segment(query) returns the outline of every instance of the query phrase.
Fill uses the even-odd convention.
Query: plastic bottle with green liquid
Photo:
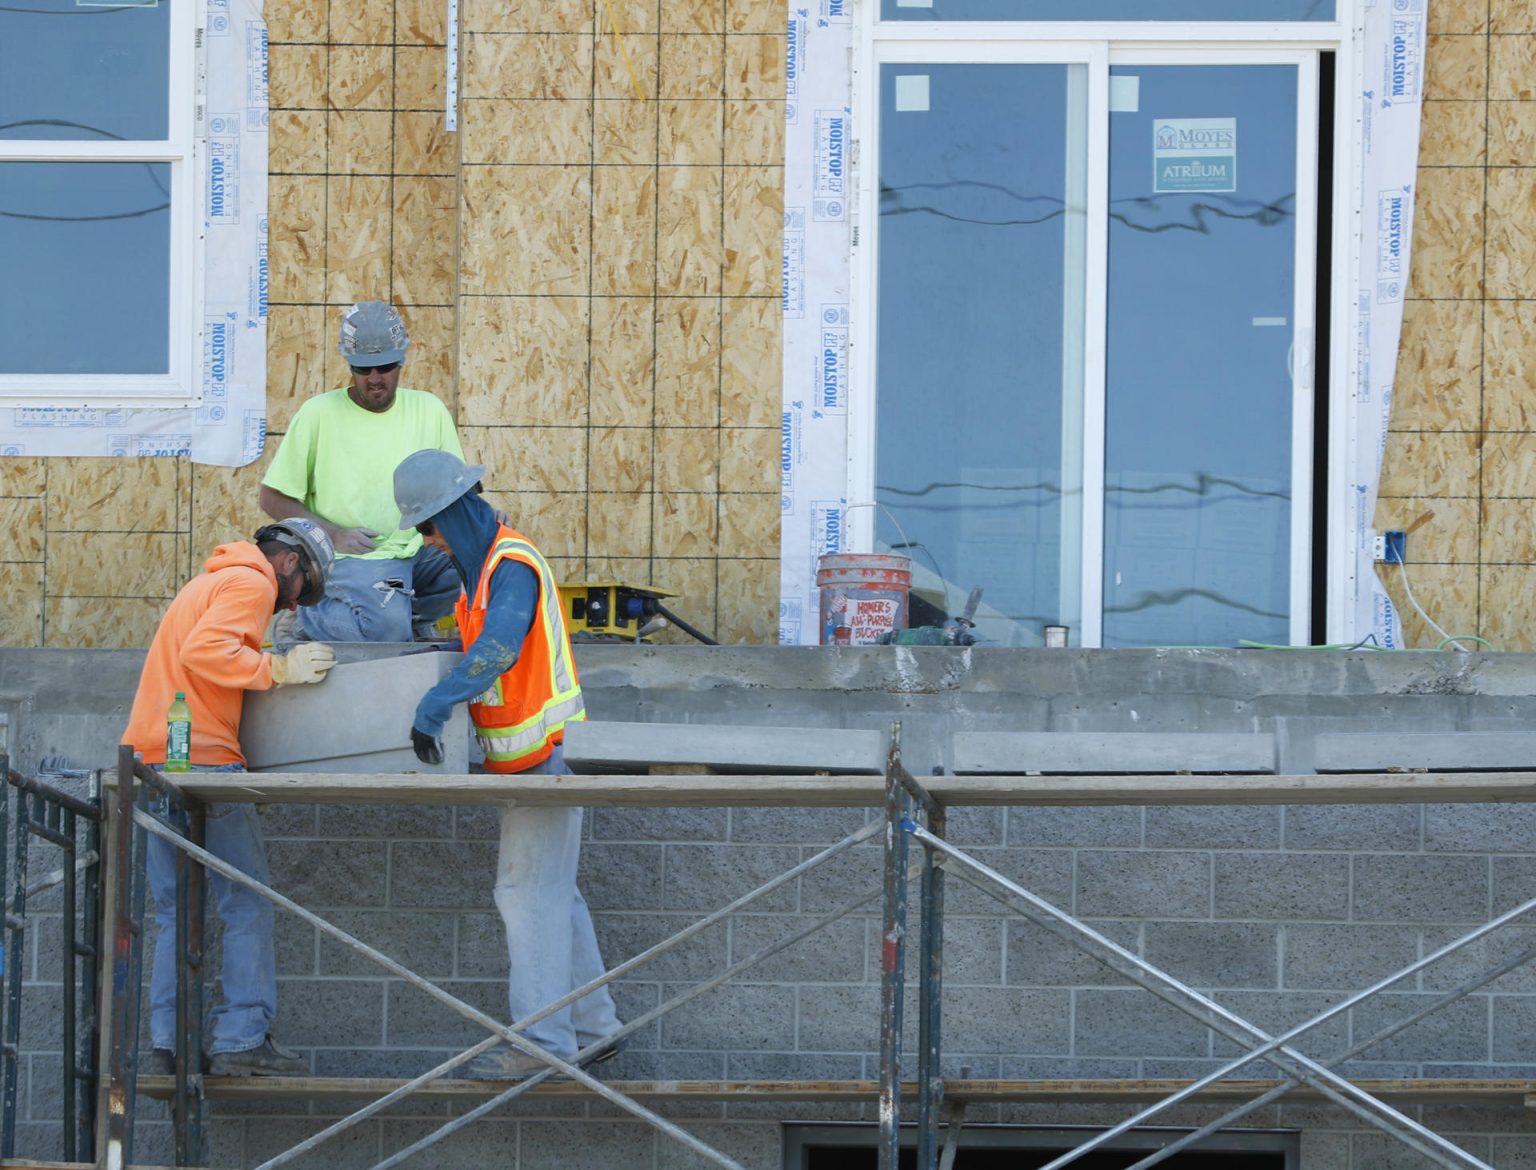
[[[185,692],[177,692],[175,698],[168,711],[168,728],[164,772],[190,772],[190,744],[191,722],[190,710],[185,700]]]

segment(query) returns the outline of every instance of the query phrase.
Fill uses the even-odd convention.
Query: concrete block
[[[705,993],[661,1020],[661,1043],[664,1048],[735,1050],[752,1049],[787,1051],[794,1049],[796,1035],[795,988],[791,986],[742,983],[725,985]],[[682,985],[668,985],[663,989],[668,998],[687,989]]]
[[[383,1018],[385,978],[366,980],[283,979],[279,981],[279,1014],[273,1033],[283,1042],[303,1050],[313,1046],[376,1045],[383,1042]]]
[[[317,806],[318,820],[317,834],[324,838],[365,838],[378,841],[395,841],[412,838],[427,839],[453,837],[453,808],[421,804],[402,806],[349,806],[327,805]]]
[[[1433,804],[1424,806],[1424,849],[1435,852],[1527,852],[1536,840],[1536,805],[1503,803],[1455,805]]]
[[[688,1131],[713,1148],[732,1158],[746,1170],[781,1170],[784,1164],[782,1128],[778,1123],[744,1121],[687,1124]],[[701,1170],[714,1164],[681,1144],[658,1134],[656,1170]]]
[[[1473,995],[1449,1004],[1361,1054],[1364,1059],[1413,1062],[1434,1061],[1485,1062],[1489,1057],[1489,996]],[[1352,1009],[1354,1039],[1359,1042],[1404,1019],[1439,998],[1431,994],[1381,994],[1373,997]]]
[[[521,1123],[519,1163],[534,1166],[559,1166],[567,1170],[610,1170],[618,1166],[653,1166],[658,1143],[675,1144],[650,1126],[637,1121],[551,1121],[529,1120]],[[506,1161],[504,1146],[498,1159],[490,1149],[483,1167]]]
[[[1432,1170],[1443,1163],[1415,1153],[1395,1138],[1375,1131],[1351,1134],[1352,1166],[1355,1170]],[[1449,1139],[1471,1156],[1485,1163],[1489,1160],[1489,1137],[1485,1135],[1470,1135],[1441,1130],[1440,1135]]]
[[[1193,806],[1154,806],[1146,808],[1145,843],[1149,848],[1267,849],[1279,847],[1282,815],[1279,806],[1252,807],[1232,806],[1209,807]]]
[[[1006,957],[1007,983],[1054,987],[1101,986],[1131,986],[1130,981],[1107,965],[1042,928],[1022,919],[1012,919],[1007,922],[1007,948]],[[1095,920],[1088,924],[1095,930],[1133,953],[1140,954],[1139,923],[1132,921]]]
[[[1256,923],[1154,922],[1144,924],[1145,958],[1182,982],[1199,988],[1274,988],[1278,982],[1278,942],[1276,926]]]
[[[730,810],[723,808],[596,808],[591,811],[593,840],[656,841],[723,841],[727,838]]]
[[[1224,990],[1216,998],[1223,1006],[1272,1035],[1278,1035],[1319,1015],[1344,996],[1324,993],[1288,992],[1253,990]],[[1349,1022],[1347,1013],[1336,1016],[1305,1033],[1294,1042],[1298,1050],[1323,1061],[1349,1048]],[[1214,1056],[1223,1060],[1238,1056],[1240,1049],[1236,1043],[1219,1035],[1214,1035],[1212,1051]],[[1254,1074],[1263,1077],[1275,1075],[1272,1066],[1266,1065],[1264,1071]],[[1241,1051],[1248,1051],[1252,1046],[1243,1044]]]
[[[1144,990],[1080,989],[1072,993],[1075,1013],[1074,1053],[1090,1056],[1121,1056],[1132,1050],[1145,1058],[1201,1058],[1209,1056],[1209,1040],[1207,1028],[1180,1010]]]
[[[1214,856],[1214,913],[1217,918],[1283,920],[1343,920],[1348,917],[1350,864],[1348,857],[1337,853],[1221,853]]]
[[[608,968],[635,956],[697,922],[697,916],[684,915],[617,913],[600,913],[593,916],[601,953]],[[729,923],[716,923],[693,937],[663,952],[636,970],[635,975],[648,980],[701,980],[720,972],[727,964]],[[754,969],[746,978],[761,979],[768,977]]]
[[[1356,921],[1435,922],[1484,922],[1489,915],[1489,863],[1487,857],[1463,856],[1407,856],[1391,854],[1367,854],[1353,858],[1353,897],[1352,916]]]
[[[1493,998],[1492,1037],[1491,1051],[1493,1060],[1500,1063],[1517,1062],[1536,1063],[1536,999],[1529,997],[1514,997],[1498,996]]]
[[[1314,762],[1318,772],[1384,772],[1392,769],[1442,771],[1490,771],[1531,769],[1536,758],[1536,733],[1520,731],[1460,732],[1445,734],[1322,732],[1314,740]]]
[[[751,966],[735,978],[756,981],[822,983],[858,983],[865,979],[867,942],[864,919],[845,916]],[[733,916],[730,933],[730,963],[740,962],[808,924],[812,916],[744,914]]]
[[[1272,732],[1087,732],[1055,731],[1051,732],[956,732],[953,739],[953,769],[956,774],[1029,774],[1273,773],[1275,764],[1275,744]]]
[[[1143,823],[1145,810],[1139,807],[1114,806],[1101,808],[1041,807],[1007,809],[1007,842],[1010,846],[1137,847],[1143,843]]]
[[[1021,1057],[1005,1056],[1000,1059],[998,1076],[1005,1079],[1031,1079],[1048,1080],[1137,1078],[1140,1074],[1140,1058],[1083,1058],[1064,1056],[1039,1056]]]
[[[1420,977],[1425,991],[1447,991],[1460,986],[1502,964],[1536,948],[1536,925],[1511,925],[1465,946],[1426,969]],[[1486,985],[1485,989],[1491,992],[1509,994],[1536,992],[1536,962],[1527,961],[1524,965]],[[1465,928],[1452,926],[1425,929],[1423,943],[1425,953],[1430,953],[1466,934]]]
[[[878,1053],[880,1049],[880,988],[878,983],[807,988],[801,989],[798,1005],[798,1048],[806,1051],[828,1053]],[[917,995],[909,994],[904,997],[903,1026],[905,1034],[915,1036]],[[745,1045],[727,1045],[733,1051],[740,1051]]]
[[[1289,989],[1341,989],[1356,991],[1410,964],[1418,958],[1418,930],[1413,927],[1350,925],[1293,924],[1286,927],[1282,947],[1283,986]]]
[[[314,1170],[361,1170],[375,1164],[381,1156],[377,1123],[364,1122],[333,1137],[321,1146],[287,1165]],[[312,1118],[270,1118],[249,1127],[246,1149],[248,1161],[244,1165],[260,1164],[312,1136],[318,1127]],[[140,1154],[135,1147],[136,1161]]]
[[[375,842],[349,842],[345,848],[330,846],[318,848],[311,841],[269,841],[267,848],[272,887],[306,908],[333,907],[376,907],[384,904],[387,885],[387,845]]]
[[[1024,1054],[1071,1052],[1071,993],[1063,989],[977,987],[951,986],[946,983],[943,994],[944,1047],[953,1053]]]
[[[772,807],[768,808],[731,808],[730,813],[730,840],[737,842],[763,844],[829,845],[843,839],[860,829],[872,815],[868,810],[855,808],[845,809],[834,808],[814,809]]]
[[[392,1046],[458,1047],[462,1049],[486,1037],[486,1029],[417,988],[393,979],[388,985],[387,1020],[385,1042]],[[456,980],[435,981],[439,988],[503,1022],[508,1018],[508,989],[504,972],[502,978],[482,981]]]
[[[723,726],[700,723],[627,723],[587,720],[566,727],[565,756],[575,772],[644,772],[650,764],[701,764],[720,771],[789,773],[823,771],[844,774],[883,774],[887,742],[880,732],[834,728]]]
[[[1078,854],[1076,893],[1076,910],[1079,915],[1111,917],[1201,918],[1209,916],[1211,901],[1210,881],[1211,861],[1210,854],[1180,851],[1139,852],[1085,849]]]
[[[241,727],[241,741],[251,771],[358,773],[408,772],[462,774],[468,772],[471,731],[465,706],[457,706],[442,735],[445,757],[442,765],[426,765],[417,759],[411,746],[410,731],[415,709],[422,695],[454,666],[463,655],[448,652],[431,652],[336,665],[321,684],[283,687],[246,694]]]
[[[454,964],[454,916],[433,912],[371,911],[342,911],[329,915],[329,920],[338,927],[377,949],[418,974],[433,980],[452,975]],[[385,977],[387,971],[354,949],[327,935],[322,935],[319,942],[318,970],[321,976]]]
[[[716,909],[753,890],[799,863],[802,851],[790,846],[690,845],[666,846],[666,862],[663,880],[663,904],[667,910],[707,912]],[[795,883],[790,882],[752,904],[759,912],[788,911],[795,909]]]
[[[1073,898],[1073,852],[1062,849],[1035,850],[1008,848],[967,850],[968,854],[1011,881],[1058,907],[1070,910]],[[959,866],[951,866],[945,883],[946,915],[1012,913],[991,894],[961,878]],[[990,889],[992,884],[986,879],[977,879]]]
[[[663,892],[663,858],[676,848],[653,845],[589,844],[583,848],[578,870],[578,885],[592,910],[654,911],[667,908]]]
[[[1353,851],[1365,847],[1375,850],[1418,850],[1420,846],[1422,817],[1420,805],[1390,805],[1368,806],[1319,805],[1315,806],[1285,806],[1284,811],[1284,847],[1288,849]]]
[[[863,1076],[864,1061],[862,1055],[849,1055],[820,1052],[798,1052],[782,1053],[733,1051],[726,1055],[726,1076],[733,1080],[843,1080],[858,1079]]]
[[[451,908],[491,904],[497,848],[488,842],[443,841],[439,842],[401,842],[390,845],[389,898],[387,905],[396,908],[446,907]],[[376,898],[370,905],[377,906],[387,904]]]
[[[499,1113],[462,1128],[433,1145],[415,1160],[435,1170],[482,1170],[494,1166],[522,1165],[522,1160],[513,1163],[508,1152],[517,1150],[521,1121],[504,1117]],[[441,1126],[439,1121],[396,1119],[380,1123],[381,1150],[391,1154],[424,1138]],[[560,1165],[557,1158],[551,1165]]]

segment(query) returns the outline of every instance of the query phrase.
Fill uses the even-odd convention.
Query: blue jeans
[[[504,806],[501,812],[501,832],[494,897],[506,928],[509,956],[509,1006],[513,1022],[530,1014],[605,972],[589,909],[575,882],[580,845],[582,815],[580,808],[535,808]],[[556,1056],[569,1059],[578,1049],[613,1033],[620,1026],[612,996],[606,986],[528,1028],[527,1037]],[[570,774],[559,746],[548,761],[527,770],[527,774]]]
[[[259,894],[212,871],[207,880],[224,927],[221,971],[222,999],[211,1011],[207,1049],[210,1054],[248,1051],[261,1045],[277,1009],[277,1001],[272,904]],[[153,1047],[174,1051],[176,1040],[176,846],[152,834],[147,841],[147,872],[157,927],[151,979],[150,1031]],[[252,804],[213,803],[207,810],[205,846],[211,854],[267,885],[269,873],[258,813]],[[241,765],[194,766],[194,772],[240,772]]]
[[[434,621],[450,613],[460,592],[460,578],[450,558],[439,550],[424,545],[411,559],[367,559],[350,556],[337,557],[321,602],[297,610],[298,625],[310,639],[329,642],[413,642],[413,622]]]

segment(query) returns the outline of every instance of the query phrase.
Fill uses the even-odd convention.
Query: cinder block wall
[[[1536,191],[1536,8],[1525,0],[1437,0],[1429,5],[1430,30],[1410,283],[1376,523],[1378,529],[1406,529],[1408,585],[1426,611],[1447,632],[1479,634],[1501,649],[1529,649],[1536,620],[1536,540],[1530,518],[1536,497],[1536,417],[1530,393],[1536,362],[1532,339],[1536,318],[1536,243],[1529,229]],[[1403,614],[1410,646],[1433,647],[1440,639],[1410,606],[1398,569],[1383,568],[1382,577]]]
[[[271,260],[267,455],[241,470],[196,466],[184,459],[0,459],[0,516],[14,535],[0,550],[10,602],[0,614],[0,646],[144,647],[168,601],[218,542],[249,534],[260,521],[258,481],[300,402],[346,379],[335,341],[340,311],[358,299],[384,297],[402,308],[415,343],[403,383],[439,394],[455,412],[467,454],[489,464],[489,492],[544,549],[566,580],[616,577],[675,590],[678,615],[727,643],[776,639],[778,535],[776,428],[780,389],[779,292],[785,4],[738,0],[567,0],[461,3],[461,122],[457,134],[445,130],[446,4],[441,0],[269,0]]]

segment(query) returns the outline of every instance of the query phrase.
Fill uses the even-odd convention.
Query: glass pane
[[[960,612],[972,587],[984,588],[981,632],[990,643],[1038,644],[1041,624],[1061,622],[1077,598],[1080,486],[1075,480],[1080,434],[1083,199],[1086,66],[954,64],[882,67],[879,173],[876,508],[876,544],[906,551],[914,560],[915,584],[940,579],[944,585],[918,594],[950,615]],[[935,616],[914,606],[913,625]]]
[[[26,279],[0,279],[0,373],[163,374],[168,372],[170,198],[170,163],[25,163],[0,163],[0,271],[26,274]]]
[[[1336,0],[881,0],[881,20],[972,21],[1283,21],[1330,22],[1336,19]]]
[[[1121,646],[1288,641],[1292,382],[1289,366],[1294,327],[1297,69],[1288,65],[1115,67],[1111,93],[1121,95],[1110,117],[1110,173],[1105,495],[1104,645]]]
[[[168,132],[169,1],[89,3],[84,0],[25,0],[19,5],[0,7],[0,138],[28,140],[166,139]]]

